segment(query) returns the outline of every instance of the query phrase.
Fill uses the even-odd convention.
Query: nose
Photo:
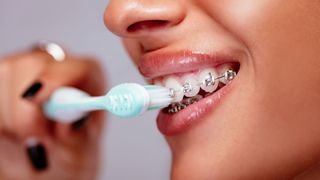
[[[118,35],[122,37],[132,37],[145,34],[146,32],[150,34],[151,33],[166,28],[174,27],[175,26],[182,22],[186,15],[186,10],[181,1],[177,0],[110,0],[109,4],[105,10],[104,19],[105,24],[109,30]]]

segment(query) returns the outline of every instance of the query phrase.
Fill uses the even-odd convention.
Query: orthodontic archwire
[[[212,73],[208,73],[208,77],[202,82],[200,82],[197,84],[194,85],[199,86],[204,85],[208,87],[208,86],[212,86],[216,84],[217,83],[219,83],[220,79],[226,78],[225,79],[225,81],[228,83],[233,80],[236,76],[237,74],[234,70],[230,69],[228,70],[226,70],[223,74],[216,77],[213,76]],[[175,96],[175,93],[178,93],[182,91],[183,93],[187,93],[192,91],[193,85],[189,82],[187,82],[182,85],[182,89],[180,90],[175,90],[172,88],[170,88],[170,96],[173,97]]]

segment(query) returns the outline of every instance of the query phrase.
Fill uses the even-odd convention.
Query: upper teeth
[[[227,70],[224,74],[225,79],[224,77],[224,79],[228,82],[234,79],[236,75],[236,73],[235,72],[231,70]]]
[[[200,82],[193,76],[195,75],[189,74],[182,77],[183,86],[182,84],[183,88],[183,92],[186,97],[192,97],[198,94],[200,90],[200,87],[198,82]],[[176,89],[175,89],[176,91],[178,90]]]
[[[183,87],[180,83],[177,77],[171,76],[169,76],[164,82],[164,86],[168,88],[173,90],[174,91],[173,96],[174,94],[173,99],[174,102],[179,102],[183,99],[184,95],[184,92],[182,91]]]
[[[202,89],[207,92],[213,92],[217,89],[219,82],[219,80],[214,79],[218,77],[216,70],[212,68],[211,68],[209,69],[208,69],[201,71],[199,75],[199,80],[201,81],[202,79],[201,88]]]
[[[234,79],[236,75],[235,71],[231,70],[230,66],[226,65],[221,67],[218,71],[213,68],[209,68],[201,70],[197,73],[192,73],[184,75],[180,77],[176,75],[170,75],[164,78],[163,81],[157,80],[154,81],[154,84],[164,86],[172,90],[173,94],[173,102],[181,102],[184,96],[188,97],[192,97],[196,96],[199,92],[200,88],[206,92],[211,93],[215,91],[218,87],[220,81],[225,84]],[[218,76],[218,72],[219,74],[221,76]]]
[[[233,69],[231,68],[230,67],[228,64],[224,64],[220,66],[218,72],[220,75],[224,77],[225,78],[221,78],[220,81],[221,82],[224,84],[226,84],[230,81],[233,80],[233,79],[236,75],[236,73],[230,69]]]

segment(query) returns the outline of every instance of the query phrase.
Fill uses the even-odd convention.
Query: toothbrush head
[[[138,84],[134,83],[124,83],[126,84],[121,84],[112,88],[106,96],[107,100],[106,109],[113,114],[120,117],[134,117],[139,115],[148,110],[159,109],[168,106],[172,101],[171,92],[166,88],[159,86],[142,86]]]

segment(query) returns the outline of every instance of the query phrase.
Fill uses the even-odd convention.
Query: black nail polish
[[[47,156],[46,152],[45,147],[36,140],[34,139],[29,139],[27,143],[27,154],[32,165],[36,170],[41,171],[42,171],[48,168]]]
[[[82,118],[78,120],[73,123],[71,124],[73,125],[71,125],[73,129],[78,130],[76,129],[81,129],[85,124],[89,118],[89,115],[87,115]]]
[[[26,90],[22,95],[23,98],[28,99],[34,97],[38,91],[42,88],[42,84],[43,83],[37,82],[35,83]]]

